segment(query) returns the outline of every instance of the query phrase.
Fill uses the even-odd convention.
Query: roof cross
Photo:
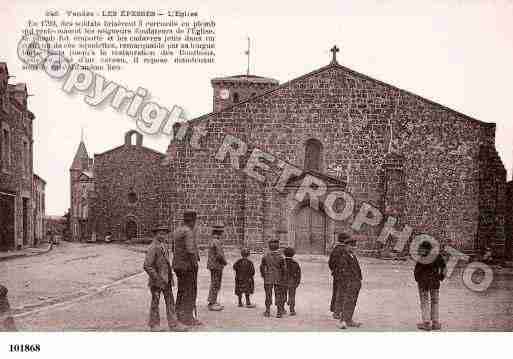
[[[336,56],[337,56],[337,52],[341,51],[340,50],[335,44],[330,50],[331,53],[332,51],[332,59],[331,63],[334,64],[338,64]]]
[[[247,50],[245,51],[245,55],[247,55],[247,76],[249,76],[250,72],[250,39],[251,38],[247,37]]]

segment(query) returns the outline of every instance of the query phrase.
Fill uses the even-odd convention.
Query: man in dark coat
[[[444,280],[446,272],[446,264],[440,253],[432,260],[428,257],[432,249],[431,243],[427,241],[423,241],[419,246],[418,254],[419,256],[414,269],[414,276],[415,280],[418,284],[420,302],[422,318],[422,323],[417,324],[418,329],[425,330],[441,330],[441,325],[439,318],[439,294],[440,282]]]
[[[196,223],[196,212],[190,211],[184,212],[184,225],[177,228],[173,234],[173,248],[174,250],[173,267],[177,277],[178,287],[176,305],[177,315],[180,322],[187,325],[200,325],[202,324],[193,314],[196,308],[198,263],[200,259],[196,239],[193,231]]]
[[[162,292],[165,301],[168,325],[171,330],[182,331],[187,330],[187,327],[177,321],[175,310],[175,304],[172,289],[174,284],[169,255],[169,244],[167,240],[168,230],[167,226],[159,226],[154,231],[154,238],[147,251],[144,263],[144,269],[147,273],[149,277],[148,286],[150,290],[152,299],[150,308],[149,323],[150,329],[155,332],[160,324],[159,306],[160,296]]]
[[[299,265],[293,258],[295,252],[293,248],[289,247],[284,249],[284,257],[282,268],[282,283],[284,292],[283,293],[284,297],[283,300],[286,301],[289,306],[290,314],[292,316],[296,315],[295,306],[295,301],[296,291],[301,281],[301,269]]]
[[[330,257],[329,265],[332,270],[337,289],[336,298],[336,312],[340,314],[340,321],[338,325],[339,329],[345,329],[348,327],[359,327],[361,323],[353,321],[353,316],[361,286],[362,276],[360,265],[355,253],[356,247],[356,241],[345,233],[338,234],[338,242],[343,245],[335,247]]]
[[[275,304],[277,307],[277,318],[281,318],[284,313],[284,303],[283,288],[281,284],[282,280],[282,271],[283,257],[279,250],[279,240],[269,240],[269,252],[263,256],[260,267],[260,272],[264,281],[265,301],[266,311],[262,314],[266,317],[270,317],[270,307],[273,301],[273,290],[275,297]]]
[[[248,259],[250,252],[246,247],[241,250],[241,258],[234,263],[233,267],[235,274],[235,294],[238,298],[238,306],[243,307],[242,299],[242,295],[244,295],[246,300],[246,308],[253,308],[256,306],[250,302],[250,295],[254,293],[254,281],[255,269],[252,261]]]
[[[337,236],[337,239],[336,243],[330,254],[329,260],[328,264],[333,278],[332,292],[332,296],[330,304],[330,310],[333,314],[333,319],[340,319],[340,314],[337,310],[337,285],[338,282],[335,279],[335,267],[336,259],[341,255],[340,253],[343,249],[344,244],[338,240],[340,237],[342,241],[344,237]]]
[[[209,268],[211,275],[211,280],[208,298],[208,308],[212,311],[220,311],[224,309],[224,307],[218,303],[218,293],[221,287],[222,277],[224,267],[227,263],[221,241],[222,234],[224,233],[224,225],[218,224],[213,227],[212,238],[208,250],[207,270]]]

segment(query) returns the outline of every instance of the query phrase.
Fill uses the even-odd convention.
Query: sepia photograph
[[[347,356],[373,349],[372,355],[398,356],[384,342],[420,352],[421,357],[437,355],[423,347],[452,348],[454,355],[479,356],[504,353],[513,328],[513,114],[511,103],[513,51],[513,0],[435,0],[414,2],[389,0],[297,2],[181,1],[5,0],[0,5],[0,331],[1,357],[28,354],[56,358],[78,355],[191,355],[190,348],[199,347],[194,356],[222,355],[259,357],[277,348],[276,356],[332,356],[337,341]],[[155,347],[165,342],[183,344],[181,352]],[[474,338],[483,344],[472,350]]]

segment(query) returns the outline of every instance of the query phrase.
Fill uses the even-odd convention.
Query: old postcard
[[[328,338],[343,338],[342,333],[389,332],[420,332],[420,343],[432,332],[511,332],[513,328],[513,112],[510,99],[513,56],[513,2],[440,0],[414,2],[385,0],[335,2],[147,1],[5,0],[0,6],[0,307],[1,353],[45,352],[45,340],[24,340],[20,332],[117,332],[117,338],[127,332],[136,340],[166,333],[164,338],[200,338],[206,332],[252,332],[256,339],[264,332],[288,332],[282,341],[294,346],[293,332],[325,332]]]

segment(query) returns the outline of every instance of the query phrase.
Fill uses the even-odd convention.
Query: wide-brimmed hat
[[[337,240],[338,242],[343,244],[354,243],[357,241],[348,234],[344,232],[337,234]]]
[[[153,233],[162,232],[169,232],[169,229],[167,225],[161,225],[154,227],[152,231]]]

